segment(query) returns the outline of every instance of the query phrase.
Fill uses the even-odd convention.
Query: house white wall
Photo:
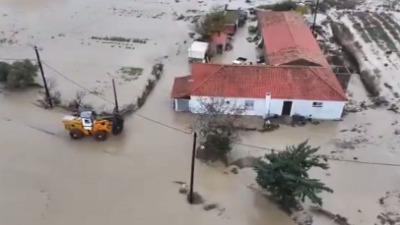
[[[221,101],[225,101],[227,107],[231,106],[232,108],[237,107],[241,108],[245,108],[245,104],[246,100],[250,100],[254,102],[254,108],[246,108],[243,113],[243,115],[252,115],[265,117],[268,114],[272,116],[273,114],[281,115],[283,107],[285,101],[292,101],[292,107],[290,115],[298,114],[304,116],[308,117],[310,114],[313,119],[335,120],[341,118],[345,102],[337,101],[316,101],[310,100],[288,99],[271,99],[271,96],[266,96],[266,98],[235,98],[207,97],[191,96],[189,103],[189,110],[193,113],[203,113],[204,111],[203,107],[201,102]],[[322,102],[322,107],[314,107],[313,104],[315,102]]]
[[[193,113],[204,113],[204,108],[202,102],[212,102],[212,101],[216,102],[225,101],[227,107],[230,106],[233,108],[239,108],[244,110],[242,115],[247,115],[264,116],[265,114],[265,99],[249,98],[230,98],[212,97],[214,98],[209,97],[205,97],[191,96],[191,98],[189,102],[189,110]],[[251,100],[254,102],[254,106],[251,110],[250,108],[245,109],[245,104],[246,100]]]
[[[298,114],[308,117],[310,114],[312,118],[317,119],[335,120],[341,118],[345,103],[341,101],[322,101],[310,100],[288,99],[271,99],[270,110],[270,114],[274,114],[281,115],[284,102],[287,101],[292,101],[291,115]],[[322,102],[322,107],[313,107],[313,102]]]

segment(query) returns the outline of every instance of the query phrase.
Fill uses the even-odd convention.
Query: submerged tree
[[[284,208],[288,210],[297,206],[298,200],[304,201],[307,197],[314,203],[322,205],[322,199],[317,194],[323,191],[332,192],[334,191],[328,187],[317,179],[310,178],[308,172],[311,168],[316,167],[324,169],[328,169],[328,163],[320,161],[321,157],[315,153],[319,150],[319,147],[311,147],[306,141],[296,146],[288,146],[285,151],[268,154],[264,157],[269,161],[261,161],[259,165],[255,169],[257,175],[256,180],[259,185],[270,193],[273,198],[281,204]]]
[[[232,102],[230,102],[223,98],[212,98],[210,99],[199,100],[200,107],[197,109],[199,113],[198,113],[194,122],[192,125],[192,129],[198,132],[203,139],[203,143],[204,149],[200,157],[201,158],[207,161],[214,161],[219,160],[227,164],[227,154],[232,150],[232,142],[238,138],[238,135],[236,127],[238,126],[238,120],[244,109]]]
[[[7,81],[7,77],[9,73],[10,69],[10,64],[4,62],[0,62],[0,82],[5,82]]]
[[[200,35],[203,39],[208,41],[212,34],[218,32],[224,31],[226,22],[225,13],[224,9],[221,7],[214,7],[209,12],[204,15],[198,20],[197,20],[193,26],[193,31]]]
[[[0,64],[0,82],[4,82],[8,88],[14,89],[17,88],[21,88],[34,84],[34,79],[37,75],[38,67],[31,62],[31,61],[26,59],[26,60],[21,61],[17,61],[11,64],[6,63],[2,62]]]

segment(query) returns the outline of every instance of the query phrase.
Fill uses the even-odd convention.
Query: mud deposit
[[[204,205],[189,205],[173,181],[180,180],[189,183],[192,137],[186,134],[191,115],[173,112],[169,96],[174,77],[188,75],[187,49],[191,40],[189,36],[191,20],[176,20],[176,15],[190,16],[217,3],[216,1],[199,1],[89,0],[85,1],[71,0],[1,0],[0,5],[0,38],[8,40],[0,44],[0,58],[7,60],[22,58],[34,58],[33,45],[39,45],[46,75],[57,80],[57,87],[65,98],[73,98],[79,87],[65,79],[65,76],[96,93],[85,99],[100,108],[113,107],[106,99],[112,100],[111,77],[118,80],[118,94],[121,106],[135,101],[142,92],[155,62],[164,63],[164,73],[142,108],[126,121],[124,133],[120,136],[113,136],[101,144],[88,137],[78,141],[71,141],[60,120],[67,112],[57,109],[47,111],[35,106],[37,90],[12,93],[2,90],[0,96],[0,210],[1,224],[12,225],[56,225],[163,224],[185,225],[189,224],[220,225],[288,225],[296,224],[290,217],[262,195],[255,184],[253,170],[242,163],[238,173],[232,173],[229,168],[211,167],[196,160],[194,189],[210,204],[218,204],[218,208],[205,210]],[[298,144],[306,139],[313,145],[321,146],[321,153],[335,158],[371,162],[400,163],[397,115],[385,109],[367,109],[347,115],[342,122],[326,122],[313,126],[295,127],[283,126],[271,133],[248,132],[241,137],[240,144],[235,145],[230,157],[234,160],[246,157],[260,157],[269,151],[263,148],[284,149],[286,145]],[[331,160],[329,171],[311,171],[311,176],[321,180],[334,190],[334,194],[323,194],[324,208],[348,219],[350,224],[379,224],[378,215],[399,212],[394,198],[385,196],[397,190],[400,182],[400,167],[357,163]],[[359,80],[352,78],[349,88],[357,100],[368,98]],[[323,216],[313,215],[313,224],[332,225],[331,221]],[[244,1],[237,1],[247,7],[255,6]],[[123,37],[110,40],[103,37]],[[271,1],[258,1],[263,5]],[[378,201],[384,196],[383,205]]]

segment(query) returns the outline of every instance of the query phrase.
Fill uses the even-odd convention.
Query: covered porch
[[[171,94],[171,98],[173,99],[173,107],[175,111],[189,111],[190,91],[189,87],[189,83],[191,80],[191,76],[186,76],[182,77],[177,77],[175,78]]]

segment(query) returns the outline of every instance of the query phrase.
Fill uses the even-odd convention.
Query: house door
[[[291,115],[292,105],[292,101],[284,101],[282,111],[282,115],[286,115],[287,116]]]
[[[225,47],[221,44],[218,44],[216,47],[217,54],[222,54],[223,52],[223,47]]]

